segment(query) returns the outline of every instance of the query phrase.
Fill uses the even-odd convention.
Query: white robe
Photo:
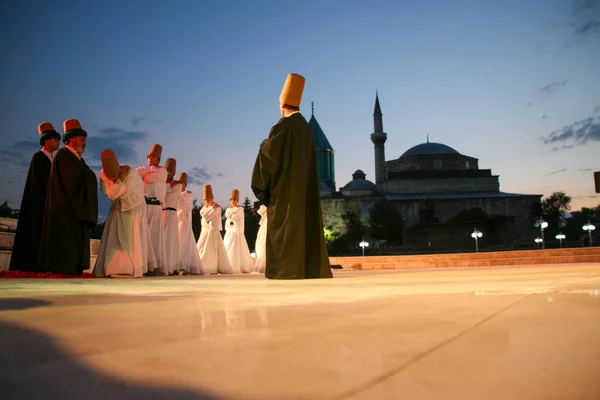
[[[178,225],[177,208],[178,202],[181,196],[181,184],[177,184],[173,187],[169,184],[167,187],[163,212],[163,220],[165,243],[165,273],[170,274],[181,269],[180,266],[180,257],[179,240]],[[171,208],[173,210],[168,210],[167,208]]]
[[[148,239],[147,223],[145,219],[146,206],[144,196],[144,187],[142,178],[132,169],[122,182],[119,178],[114,182],[106,177],[103,171],[100,172],[100,183],[101,191],[113,202],[106,221],[102,236],[97,259],[94,269],[94,274],[99,277],[114,275],[140,277],[148,270],[148,266],[156,268],[156,259],[149,260],[144,246]]]
[[[224,243],[232,269],[233,274],[246,273],[251,273],[254,267],[244,232],[244,209],[241,207],[229,207],[225,214],[227,219],[225,227],[226,231],[224,239]]]
[[[187,191],[182,193],[178,203],[177,211],[178,223],[178,231],[180,255],[180,268],[192,274],[203,274],[203,267],[196,244],[193,231],[192,224],[193,195],[191,191]]]
[[[261,273],[265,273],[266,267],[266,248],[267,226],[267,209],[265,205],[261,205],[257,211],[261,218],[259,224],[260,226],[258,231],[256,240],[255,245],[256,259],[255,266],[255,271]]]
[[[200,211],[202,229],[200,237],[197,243],[197,247],[203,266],[205,274],[214,274],[218,273],[225,274],[231,274],[232,270],[223,242],[220,232],[222,229],[221,212],[221,208],[204,205]]]
[[[152,248],[157,262],[157,267],[160,272],[166,273],[166,252],[164,236],[164,229],[162,219],[162,205],[147,205],[147,219],[151,245],[147,248]],[[166,186],[167,172],[164,167],[149,167],[143,166],[137,168],[137,171],[144,181],[144,196],[158,200],[164,204],[166,193]]]

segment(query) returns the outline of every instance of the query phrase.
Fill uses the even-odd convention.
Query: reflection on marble
[[[600,294],[600,264],[543,267],[463,269],[430,271],[357,272],[337,271],[333,280],[269,281],[260,276],[187,276],[132,280],[0,281],[0,384],[3,398],[87,399],[100,398],[352,399],[525,398],[600,398],[597,374],[600,368]]]

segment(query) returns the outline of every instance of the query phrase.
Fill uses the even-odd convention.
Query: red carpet
[[[47,272],[37,273],[33,272],[13,271],[0,271],[0,279],[4,278],[9,279],[11,278],[16,279],[71,279],[75,278],[82,279],[96,278],[93,274],[87,273],[83,273],[80,275],[73,275],[59,274],[51,272]]]

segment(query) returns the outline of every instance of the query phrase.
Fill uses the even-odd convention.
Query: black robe
[[[83,160],[78,159],[68,148],[62,148],[57,151],[52,164],[49,177],[39,258],[39,264],[43,270],[58,273],[77,275],[90,267],[90,238],[89,231],[94,228],[97,223],[98,216],[97,177]]]
[[[324,236],[317,169],[316,151],[312,131],[309,125],[300,113],[296,113],[286,118],[282,118],[271,130],[269,137],[261,143],[252,176],[252,190],[260,201],[267,206],[266,271],[266,278],[275,279],[329,278],[332,277]]]
[[[19,213],[19,217],[14,241],[9,269],[32,272],[38,272],[37,263],[42,227],[48,179],[51,166],[51,162],[47,155],[41,151],[37,151],[32,157],[26,181]]]

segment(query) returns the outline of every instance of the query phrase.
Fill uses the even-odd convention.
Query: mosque
[[[493,175],[491,169],[479,169],[477,158],[464,155],[448,145],[428,141],[408,149],[398,158],[385,160],[385,143],[388,135],[383,131],[383,120],[379,99],[376,93],[374,112],[374,132],[369,136],[374,145],[375,181],[367,180],[364,172],[359,169],[354,172],[350,181],[336,190],[334,150],[314,115],[314,107],[309,123],[313,132],[317,153],[321,200],[325,226],[341,233],[346,231],[342,215],[353,212],[360,216],[362,222],[368,222],[370,208],[379,200],[386,199],[396,207],[403,219],[403,244],[415,248],[450,249],[472,245],[471,233],[475,227],[483,233],[482,243],[488,247],[509,248],[521,241],[531,242],[537,233],[529,218],[529,211],[533,204],[541,201],[542,195],[507,193],[500,191],[499,175]]]

